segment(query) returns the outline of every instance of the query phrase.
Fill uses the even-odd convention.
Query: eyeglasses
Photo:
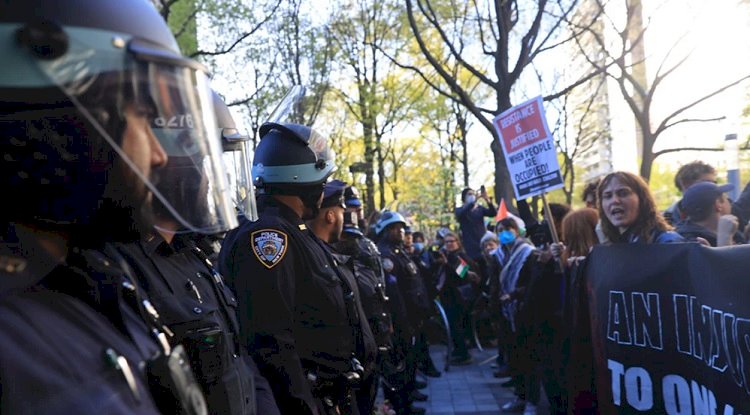
[[[445,241],[444,239],[444,243],[448,244],[449,243],[457,243],[457,240],[453,239],[448,240],[447,238]]]

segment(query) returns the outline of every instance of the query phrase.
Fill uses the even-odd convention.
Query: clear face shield
[[[141,209],[149,210],[157,227],[170,232],[198,232],[207,234],[223,232],[237,225],[231,201],[229,185],[221,158],[222,153],[208,79],[204,69],[198,63],[134,40],[114,39],[110,36],[92,36],[93,31],[69,30],[70,44],[68,52],[57,60],[38,60],[39,67],[65,94],[119,157],[115,160],[126,166],[127,191],[143,192]]]
[[[233,201],[234,205],[248,220],[253,221],[258,219],[257,207],[254,189],[250,172],[250,168],[252,161],[249,138],[247,135],[240,134],[238,130],[233,128],[220,128],[220,132],[224,151],[223,156],[224,163],[227,169],[227,176],[230,188],[235,189],[233,193]]]
[[[318,116],[324,107],[325,96],[304,86],[295,85],[288,91],[268,117],[266,123],[284,124],[289,123],[308,126],[311,131],[307,140],[308,147],[314,152],[319,163],[327,163],[335,172],[335,152],[331,148],[328,140],[334,128],[330,121]]]

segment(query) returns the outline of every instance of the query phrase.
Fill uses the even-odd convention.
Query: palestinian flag
[[[459,261],[460,261],[458,266],[455,270],[459,277],[463,279],[467,274],[469,270],[469,266],[466,261],[459,257]]]

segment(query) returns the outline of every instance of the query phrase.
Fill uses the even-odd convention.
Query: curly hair
[[[593,195],[595,199],[594,206],[597,202],[596,199],[597,189],[601,181],[601,178],[597,178],[587,183],[584,188],[583,191],[581,200],[585,203],[589,195]]]
[[[672,228],[657,210],[656,204],[647,183],[641,177],[631,173],[622,171],[611,173],[604,177],[597,189],[598,209],[601,222],[602,230],[612,243],[627,242],[626,237],[622,235],[616,226],[612,224],[603,209],[602,196],[604,189],[615,179],[632,190],[638,196],[638,214],[635,221],[630,227],[629,231],[643,241],[651,244],[654,230],[667,231],[672,230]]]

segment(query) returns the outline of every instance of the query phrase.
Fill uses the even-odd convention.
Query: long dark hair
[[[654,199],[646,182],[640,177],[634,174],[622,171],[607,174],[597,188],[598,209],[601,222],[602,230],[612,243],[627,242],[627,237],[620,233],[617,227],[611,223],[603,209],[603,204],[602,193],[612,180],[617,179],[624,185],[628,187],[637,195],[639,200],[638,213],[636,220],[628,229],[628,233],[637,236],[639,240],[651,243],[654,231],[668,231],[672,229],[657,210]]]

